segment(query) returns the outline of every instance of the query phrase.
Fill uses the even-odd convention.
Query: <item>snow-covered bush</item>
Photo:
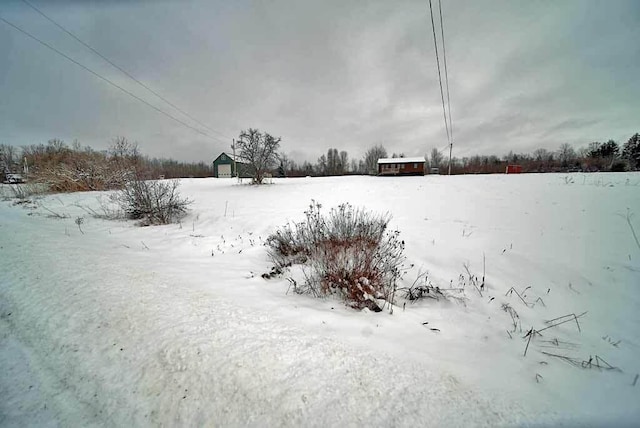
[[[347,203],[332,209],[326,217],[320,213],[321,205],[313,200],[303,222],[286,225],[267,238],[266,244],[270,249],[270,255],[276,266],[286,266],[292,264],[302,264],[305,275],[304,284],[294,286],[298,293],[308,293],[318,296],[333,294],[339,295],[352,307],[361,309],[366,307],[375,311],[380,311],[379,299],[389,300],[397,282],[401,275],[401,269],[404,258],[404,241],[400,240],[398,231],[387,231],[390,215],[377,215],[362,209],[356,209]]]
[[[123,189],[114,194],[113,198],[118,204],[128,219],[140,220],[140,225],[161,224],[166,224],[174,222],[181,218],[186,214],[187,208],[191,201],[181,197],[177,189],[179,186],[179,180],[167,181],[148,181],[136,179],[128,182]]]

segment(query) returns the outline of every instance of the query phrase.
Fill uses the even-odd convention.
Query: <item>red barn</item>
[[[425,159],[420,157],[415,157],[411,158],[382,158],[378,159],[378,175],[424,175],[425,171]]]

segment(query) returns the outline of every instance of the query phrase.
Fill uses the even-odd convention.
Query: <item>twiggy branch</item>
[[[578,319],[583,316],[588,312],[586,311],[578,315],[573,314],[569,314],[550,320],[546,321],[547,324],[554,323],[538,331],[540,332],[546,330],[550,328],[558,326],[567,322],[574,321],[576,322],[579,332],[581,332],[580,323],[579,325]],[[563,319],[565,320],[558,322],[554,322]]]
[[[527,342],[527,344],[524,351],[524,356],[526,356],[529,345],[533,337],[533,336],[537,334],[541,336],[539,332],[537,331],[532,327],[527,333],[524,337],[525,339],[528,335],[529,338]]]
[[[470,283],[471,283],[478,292],[480,296],[480,297],[484,297],[480,289],[477,284],[477,280],[470,272],[468,263],[464,263],[463,266],[465,269],[469,278]]]
[[[524,300],[524,299],[518,291],[513,287],[512,287],[505,293],[505,297],[506,296],[510,293],[516,292],[515,293],[520,299],[527,307],[530,307],[530,304]]]
[[[70,217],[66,214],[60,214],[51,210],[44,205],[42,204],[39,205],[39,206],[44,209],[50,213],[51,213],[51,216],[55,218],[64,219]]]
[[[627,208],[627,211],[626,216],[619,215],[625,219],[631,231],[636,244],[639,250],[640,248],[640,242],[633,226],[631,219],[633,217],[633,213],[630,212],[629,208]]]
[[[543,351],[541,351],[542,354],[560,359],[566,362],[571,365],[575,366],[576,367],[581,367],[581,365],[579,361],[575,358],[570,357],[562,355],[550,353]]]

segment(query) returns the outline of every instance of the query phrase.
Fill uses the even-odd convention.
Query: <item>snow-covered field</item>
[[[50,195],[21,206],[5,199],[0,207],[0,426],[393,426],[634,425],[640,421],[640,271],[640,251],[626,218],[640,235],[640,174],[438,176],[396,178],[356,177],[274,179],[271,185],[254,187],[223,179],[183,179],[181,193],[194,200],[190,213],[179,225],[139,228],[131,222],[99,220],[87,214],[88,209],[100,210],[99,193]],[[462,300],[427,299],[414,304],[398,298],[394,312],[355,311],[334,298],[320,300],[291,293],[286,277],[266,280],[260,276],[271,268],[263,240],[286,221],[301,220],[312,198],[328,209],[343,202],[394,215],[390,226],[399,229],[406,244],[407,265],[412,264],[402,283],[411,284],[420,270],[429,272],[429,281],[443,289],[466,283]],[[578,319],[544,330],[528,344],[527,330],[548,328],[550,319],[587,312]],[[486,275],[486,288],[480,292],[468,283],[467,268],[472,275]],[[518,316],[515,323],[502,306],[507,303]],[[74,220],[83,215],[82,234]]]

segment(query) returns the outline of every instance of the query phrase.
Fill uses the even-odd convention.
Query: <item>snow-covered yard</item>
[[[17,206],[11,200],[0,202],[0,421],[1,426],[248,426],[491,426],[579,424],[601,425],[634,425],[640,418],[640,250],[626,218],[640,235],[640,174],[608,174],[391,177],[355,177],[274,179],[274,184],[258,187],[238,184],[230,179],[182,179],[181,193],[195,201],[182,224],[140,228],[129,222],[100,220],[88,215],[88,209],[101,210],[97,193],[51,195]],[[260,276],[271,268],[263,240],[287,221],[302,220],[312,198],[328,209],[343,202],[394,215],[391,224],[405,239],[408,270],[402,284],[411,284],[420,271],[429,271],[429,281],[443,289],[465,286],[464,293],[449,292],[464,299],[426,299],[412,304],[398,297],[393,314],[352,310],[334,298],[320,300],[290,292],[286,276],[268,280]],[[546,329],[528,341],[525,333],[554,325],[546,322],[569,314],[582,315],[579,319]],[[470,284],[467,272],[487,279],[481,292]],[[83,216],[82,233],[74,220]]]

